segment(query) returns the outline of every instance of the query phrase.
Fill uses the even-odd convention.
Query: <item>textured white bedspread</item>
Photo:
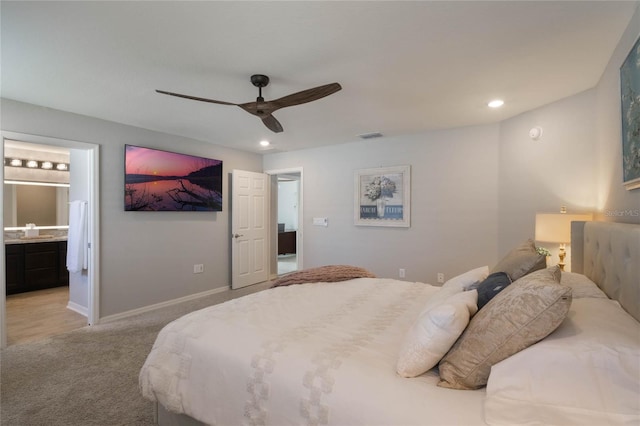
[[[440,288],[425,284],[383,279],[362,278],[342,282],[295,285],[270,289],[189,314],[167,325],[161,332],[140,373],[140,386],[145,397],[158,402],[171,411],[186,414],[205,423],[219,425],[301,425],[483,425],[483,403],[485,391],[462,391],[436,387],[438,376],[434,370],[412,380],[398,376],[395,369],[400,342],[427,300]]]

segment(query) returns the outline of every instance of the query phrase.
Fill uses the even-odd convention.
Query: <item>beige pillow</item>
[[[421,314],[408,331],[401,346],[397,363],[397,373],[403,377],[416,377],[436,366],[440,360],[449,350],[467,326],[472,315],[477,312],[477,300],[478,294],[476,290],[472,290],[455,294],[426,312]]]
[[[513,249],[503,258],[498,263],[490,272],[490,274],[497,272],[504,272],[508,274],[512,281],[514,281],[534,271],[546,268],[546,256],[537,253],[533,240],[529,239],[519,246]]]
[[[492,365],[501,361],[544,338],[558,327],[567,315],[572,300],[570,288],[560,285],[560,271],[557,266],[531,273],[513,283],[497,295],[475,315],[464,332],[439,364],[440,381],[439,386],[457,389],[476,389],[486,385]]]

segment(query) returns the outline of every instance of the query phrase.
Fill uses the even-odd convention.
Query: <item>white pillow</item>
[[[640,323],[623,310],[617,302],[600,298],[584,298],[574,300],[568,315],[562,324],[544,340],[494,365],[488,380],[485,403],[485,421],[491,425],[530,425],[534,424],[555,425],[621,425],[640,424]]]
[[[422,313],[406,334],[400,350],[397,365],[397,373],[403,377],[415,377],[424,373],[434,367],[449,350],[467,326],[471,316],[477,312],[477,290],[456,293],[443,302]]]
[[[468,271],[452,278],[445,282],[438,292],[428,299],[421,313],[421,315],[433,307],[440,304],[454,294],[468,290],[475,284],[481,282],[486,279],[489,273],[489,269],[488,266],[483,266]]]
[[[489,270],[488,266],[483,266],[471,270],[450,279],[443,284],[442,289],[448,289],[455,290],[458,292],[467,290],[469,287],[478,282],[480,282],[487,278],[489,274]]]

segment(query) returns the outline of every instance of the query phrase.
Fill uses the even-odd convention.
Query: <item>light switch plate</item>
[[[313,224],[316,226],[322,226],[327,227],[328,225],[328,220],[325,216],[325,218],[321,217],[314,217],[313,220]]]

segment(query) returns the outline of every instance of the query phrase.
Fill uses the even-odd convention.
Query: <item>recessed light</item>
[[[492,108],[496,108],[500,107],[504,105],[504,101],[503,100],[495,99],[497,100],[493,100],[488,103],[488,106]]]
[[[261,146],[266,147],[270,145],[270,142],[267,140],[263,140],[259,142]]]

